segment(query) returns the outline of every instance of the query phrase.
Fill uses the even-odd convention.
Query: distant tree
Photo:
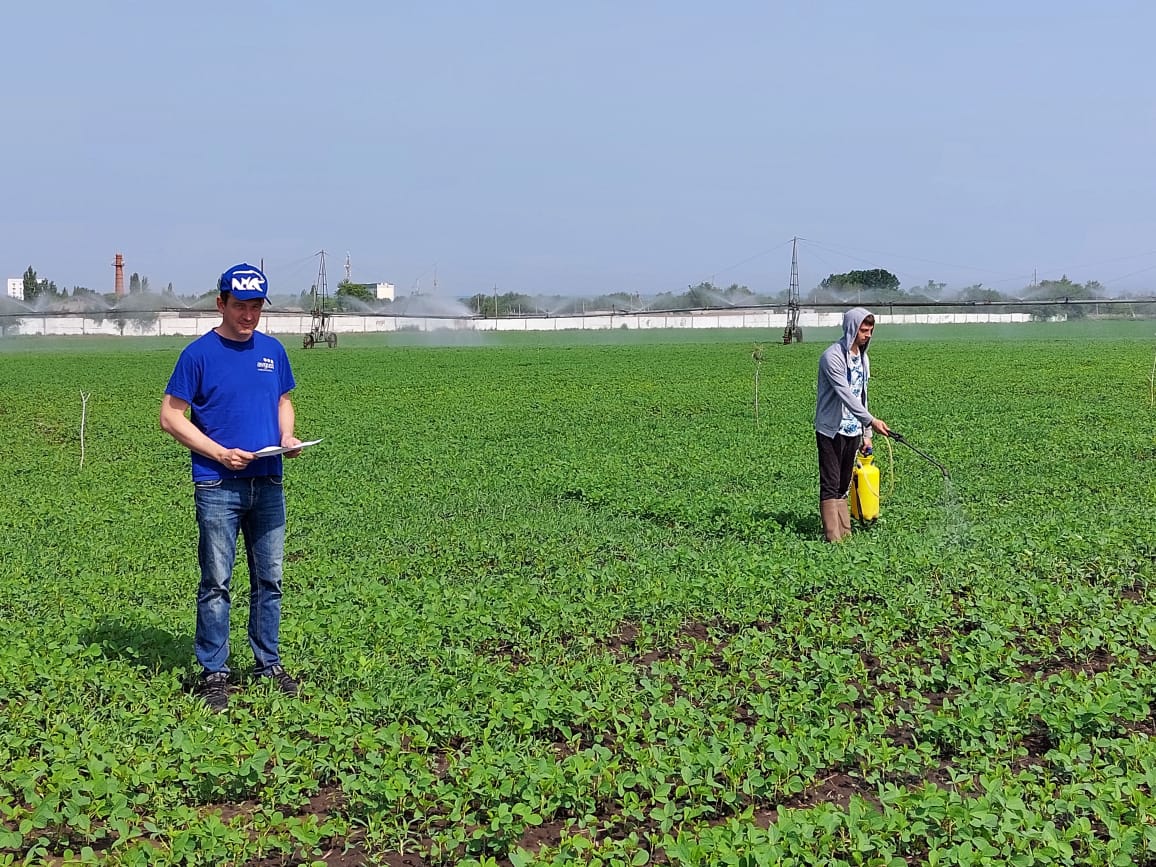
[[[142,276],[140,282],[140,291],[143,293],[147,293],[149,290],[149,278],[146,276]]]
[[[39,292],[39,284],[35,270],[30,265],[23,276],[23,282],[24,300],[29,302],[35,299]]]
[[[572,300],[568,306],[570,310],[577,310],[580,303],[586,310],[603,311],[608,310],[621,313],[636,312],[652,309],[649,303],[645,302],[640,292],[616,291],[588,299],[584,299],[579,302]]]
[[[1092,300],[1103,298],[1106,294],[1103,286],[1097,281],[1091,280],[1083,284],[1073,282],[1065,274],[1058,280],[1042,280],[1030,293],[1030,297],[1037,299],[1046,298],[1053,300]]]
[[[74,286],[72,292],[73,297],[94,296],[101,294],[84,286]]]
[[[466,304],[472,312],[478,315],[492,315],[495,309],[493,300],[493,296],[488,296],[482,293],[477,293],[466,300]]]
[[[713,308],[730,306],[734,304],[730,297],[708,281],[688,288],[685,294],[686,301],[685,306],[699,308]],[[738,289],[739,287],[732,285],[732,289]]]
[[[984,287],[978,283],[961,290],[959,300],[963,302],[974,303],[980,303],[1005,300],[1004,296],[996,290]]]
[[[539,306],[528,296],[522,293],[509,292],[501,294],[498,298],[500,315],[522,315],[536,313]]]
[[[141,292],[141,280],[139,275],[137,272],[133,272],[130,277],[129,290],[129,294],[135,294]]]
[[[164,291],[164,294],[173,295],[174,291],[172,282],[170,281],[167,285]]]
[[[1032,298],[1038,300],[1046,299],[1056,301],[1093,300],[1102,296],[1095,293],[1090,286],[1102,291],[1102,287],[1096,280],[1085,284],[1075,283],[1063,274],[1059,280],[1043,280],[1029,293]],[[1085,318],[1090,310],[1087,305],[1076,304],[1058,308],[1039,307],[1032,310],[1033,315],[1040,319],[1062,312],[1070,319]]]
[[[32,301],[40,297],[51,298],[60,297],[65,294],[60,291],[54,282],[40,278],[30,265],[23,277],[24,291],[24,301]]]
[[[731,284],[722,293],[725,298],[735,304],[745,303],[754,298],[755,293],[746,286],[737,284]]]
[[[840,274],[832,274],[823,280],[819,287],[826,289],[851,289],[860,288],[864,290],[874,290],[873,295],[898,293],[900,285],[899,278],[885,269],[874,269],[870,270],[856,270]]]
[[[717,297],[713,286],[708,282],[703,282],[693,286],[688,286],[685,296],[687,300],[686,307],[703,308],[713,306]]]
[[[531,297],[522,293],[508,292],[499,295],[478,293],[463,300],[467,307],[477,315],[487,316],[532,315],[541,312],[540,305]]]
[[[219,296],[217,289],[213,288],[195,297],[192,301],[190,306],[196,309],[212,310],[216,309],[216,303]]]
[[[374,301],[374,293],[367,284],[357,284],[343,279],[338,285],[336,295],[352,298],[368,303]]]
[[[925,285],[915,289],[907,290],[909,294],[914,296],[918,295],[930,300],[936,301],[940,299],[947,284],[929,279]]]
[[[650,304],[650,310],[659,311],[682,309],[689,305],[685,295],[675,295],[667,290],[656,294]]]

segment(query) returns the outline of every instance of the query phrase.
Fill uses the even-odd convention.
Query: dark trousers
[[[816,432],[819,466],[820,500],[839,499],[847,497],[851,483],[855,456],[861,442],[861,436],[847,436],[839,434],[832,438]]]

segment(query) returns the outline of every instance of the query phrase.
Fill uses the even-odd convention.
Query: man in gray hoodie
[[[866,453],[870,450],[872,431],[888,436],[890,431],[886,423],[870,414],[867,408],[867,387],[870,376],[870,367],[867,350],[875,324],[874,316],[865,308],[857,307],[845,312],[843,319],[843,337],[824,351],[819,361],[816,411],[814,421],[819,460],[820,508],[826,541],[837,542],[851,533],[851,522],[847,498],[851,482],[856,450]]]

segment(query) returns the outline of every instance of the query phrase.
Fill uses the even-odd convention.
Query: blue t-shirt
[[[180,355],[164,393],[190,403],[192,424],[224,447],[255,451],[271,445],[280,445],[281,438],[278,413],[280,398],[294,388],[295,382],[284,347],[276,339],[257,331],[246,341],[236,342],[211,331],[186,346]],[[193,481],[277,475],[282,473],[282,456],[255,459],[245,469],[234,471],[215,461],[192,452]]]

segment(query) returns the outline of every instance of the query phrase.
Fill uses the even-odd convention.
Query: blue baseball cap
[[[218,280],[218,291],[222,293],[227,292],[239,300],[245,301],[257,299],[267,300],[268,288],[268,282],[265,274],[258,268],[247,263],[240,263],[226,270]]]

